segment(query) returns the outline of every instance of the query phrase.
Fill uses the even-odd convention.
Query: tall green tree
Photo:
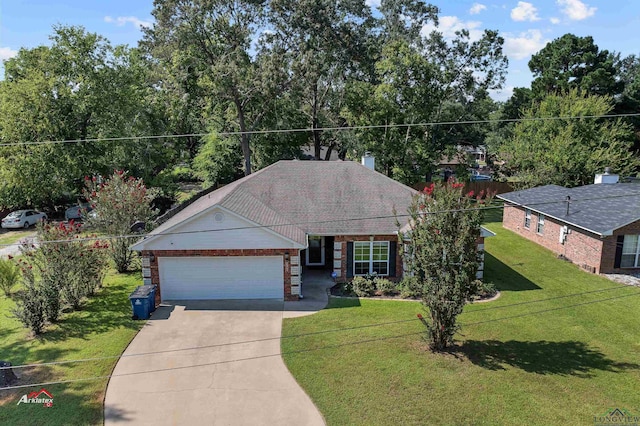
[[[503,39],[494,31],[486,31],[479,40],[472,40],[468,31],[459,31],[453,39],[447,39],[436,30],[429,34],[412,31],[413,19],[399,20],[385,17],[397,13],[397,2],[389,2],[394,7],[387,11],[381,5],[382,21],[387,25],[394,22],[404,28],[386,33],[401,35],[394,38],[384,37],[379,57],[375,62],[373,78],[367,81],[356,81],[350,84],[346,109],[350,124],[381,127],[357,132],[360,142],[356,148],[360,152],[370,150],[376,154],[384,171],[401,181],[410,184],[423,179],[432,172],[442,153],[461,142],[479,143],[488,129],[483,126],[449,126],[423,125],[423,123],[486,119],[495,106],[487,91],[503,85],[507,62],[502,50]],[[423,20],[433,19],[428,9],[420,15]]]
[[[566,92],[572,89],[579,89],[588,94],[615,96],[623,91],[623,85],[616,77],[615,56],[606,50],[600,50],[591,36],[581,37],[571,34],[566,34],[549,43],[537,53],[532,56],[529,62],[529,67],[534,77],[532,88],[534,96],[539,99],[550,93]]]
[[[270,50],[277,52],[290,77],[287,86],[290,98],[302,114],[300,127],[310,128],[311,141],[314,148],[314,157],[321,160],[321,146],[328,146],[327,159],[339,144],[340,133],[324,132],[320,129],[327,127],[339,127],[347,124],[340,114],[343,102],[345,81],[352,76],[361,72],[359,68],[366,66],[369,59],[366,42],[373,20],[370,8],[366,6],[364,0],[350,0],[338,2],[327,0],[275,0],[270,2],[270,11],[268,18],[271,31],[265,35],[265,51]]]
[[[52,45],[20,50],[17,56],[5,62],[5,79],[0,85],[0,197],[0,205],[11,206],[52,204],[61,198],[78,195],[82,187],[82,176],[103,173],[117,166],[132,166],[141,174],[157,176],[159,164],[165,165],[172,154],[163,140],[135,140],[84,142],[88,139],[114,138],[155,134],[158,129],[158,117],[162,112],[148,103],[154,91],[148,83],[145,62],[137,50],[122,46],[112,47],[107,40],[80,27],[61,27],[55,27],[51,39]],[[51,141],[70,141],[63,143],[45,143]]]
[[[631,126],[621,120],[580,118],[584,116],[596,116],[608,114],[613,110],[613,100],[610,96],[586,95],[575,89],[566,94],[549,94],[539,103],[524,111],[525,120],[516,124],[512,136],[501,146],[501,155],[512,175],[516,175],[525,187],[549,184],[553,184],[570,187],[593,183],[593,176],[610,166],[616,173],[623,175],[634,175],[640,163],[632,151],[633,135]],[[566,119],[557,119],[557,117],[569,117]]]
[[[253,50],[254,44],[263,28],[265,9],[268,3],[263,0],[156,0],[152,14],[156,21],[153,27],[146,30],[143,44],[154,58],[179,81],[192,85],[186,92],[191,96],[203,96],[202,104],[210,124],[216,123],[225,131],[240,131],[239,140],[243,155],[245,175],[252,172],[251,156],[251,132],[257,129],[268,108],[268,100],[274,85],[273,79],[266,79],[263,65],[268,66],[268,61],[261,62]]]

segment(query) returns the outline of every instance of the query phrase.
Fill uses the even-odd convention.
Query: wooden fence
[[[505,182],[483,181],[476,181],[472,182],[466,182],[464,192],[474,191],[477,195],[480,191],[489,192],[487,191],[497,194],[501,194],[513,191],[514,189],[511,183]],[[414,183],[413,188],[421,192],[426,186],[430,185],[430,182],[419,182],[415,184]]]

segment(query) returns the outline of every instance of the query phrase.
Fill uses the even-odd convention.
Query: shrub
[[[398,293],[397,285],[393,282],[388,279],[379,277],[373,280],[378,291],[380,291],[384,295],[393,295]]]
[[[376,290],[376,286],[373,279],[368,279],[365,277],[358,276],[353,279],[351,283],[355,294],[360,297],[372,296]]]
[[[42,293],[33,283],[25,282],[23,291],[19,292],[16,302],[16,307],[12,309],[13,315],[27,328],[28,328],[36,335],[40,334],[43,330],[45,321],[44,304]]]
[[[341,285],[342,293],[346,295],[348,294],[352,294],[353,292],[353,286],[351,282],[342,282]]]
[[[478,294],[479,298],[490,298],[496,295],[497,294],[497,290],[494,284],[490,282],[485,282],[479,281],[478,286],[479,284],[479,290]]]
[[[117,169],[112,176],[102,184],[95,178],[85,177],[85,187],[84,196],[95,209],[96,215],[86,217],[87,224],[109,235],[118,236],[131,235],[131,225],[137,221],[148,223],[157,212],[151,206],[151,201],[155,198],[157,191],[147,189],[142,179],[137,179],[132,176],[127,177],[126,172]],[[129,250],[129,246],[138,240],[138,236],[114,238],[109,246],[109,252],[118,272],[122,273],[127,271],[135,258],[135,252]]]
[[[94,293],[96,288],[101,284],[107,266],[104,249],[108,246],[99,241],[89,242],[79,238],[80,226],[71,221],[67,224],[61,223],[55,226],[47,225],[38,225],[38,238],[41,243],[38,247],[24,243],[21,248],[25,256],[21,261],[23,280],[29,285],[37,289],[42,297],[44,314],[48,321],[53,322],[57,320],[63,304],[68,304],[75,310],[79,309],[84,298]]]
[[[422,291],[421,286],[419,282],[415,277],[409,276],[405,276],[400,283],[399,286],[401,297],[406,298],[417,298],[421,297]]]
[[[19,278],[19,270],[15,264],[11,260],[5,259],[0,259],[0,289],[4,292],[5,296],[10,297],[12,289],[16,285]]]

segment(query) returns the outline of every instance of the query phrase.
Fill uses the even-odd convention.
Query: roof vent
[[[611,168],[606,166],[603,174],[596,174],[595,177],[594,184],[615,184],[619,182],[619,176],[616,174],[612,174],[611,172]]]
[[[375,157],[368,151],[362,156],[361,163],[362,165],[372,170],[375,170]]]

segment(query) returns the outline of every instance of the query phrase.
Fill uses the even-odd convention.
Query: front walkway
[[[309,315],[313,314],[327,306],[328,300],[328,291],[334,284],[329,271],[323,270],[304,270],[302,280],[302,293],[303,299],[292,302],[285,302],[283,318],[291,318]]]

